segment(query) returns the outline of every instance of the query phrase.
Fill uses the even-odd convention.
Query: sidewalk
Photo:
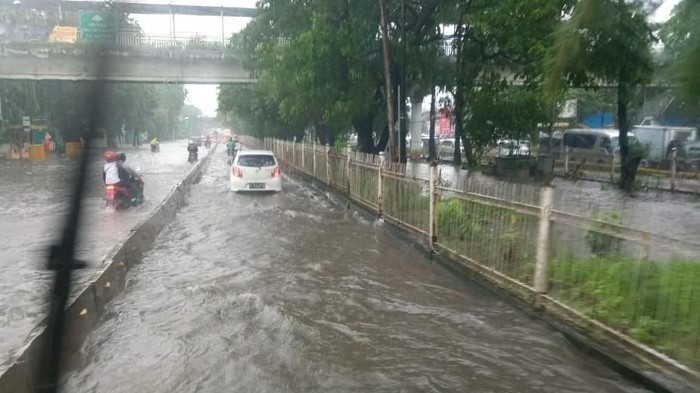
[[[0,362],[4,362],[11,352],[20,346],[31,329],[43,318],[45,310],[45,298],[52,275],[45,268],[47,247],[57,240],[62,230],[63,218],[69,205],[68,191],[73,187],[72,170],[77,161],[68,159],[61,159],[38,163],[10,161],[0,161],[0,236],[5,240],[0,251],[0,345]],[[97,265],[112,246],[127,236],[132,228],[149,214],[190,170],[192,166],[187,163],[186,141],[161,143],[161,153],[152,153],[146,149],[131,152],[127,151],[127,163],[142,174],[145,182],[146,202],[139,207],[122,212],[108,212],[104,207],[101,171],[102,163],[99,156],[91,168],[88,191],[85,200],[77,258]],[[92,272],[91,267],[75,273],[74,289],[81,287]],[[207,155],[206,149],[201,150],[200,157]]]

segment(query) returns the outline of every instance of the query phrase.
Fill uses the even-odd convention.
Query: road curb
[[[66,310],[66,324],[65,331],[71,333],[64,337],[64,369],[70,368],[72,356],[79,351],[89,333],[98,322],[108,302],[124,289],[128,270],[140,262],[145,252],[149,250],[162,230],[173,221],[180,207],[184,205],[186,195],[192,185],[197,183],[206,167],[210,156],[215,152],[218,145],[214,145],[207,155],[200,160],[188,173],[183,180],[176,184],[160,204],[144,219],[136,225],[127,238],[112,248],[104,258],[84,288],[72,297]],[[46,318],[33,329],[14,357],[0,367],[0,393],[33,393],[38,391],[37,382],[43,346],[46,340]]]

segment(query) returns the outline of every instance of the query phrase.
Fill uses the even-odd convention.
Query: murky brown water
[[[477,286],[456,277],[427,258],[412,245],[396,237],[387,227],[357,211],[349,212],[287,178],[284,192],[278,195],[230,195],[224,154],[219,153],[174,223],[159,238],[154,250],[132,272],[125,292],[114,300],[84,347],[86,366],[65,376],[65,392],[507,392],[643,392],[600,365],[575,351],[559,334]]]

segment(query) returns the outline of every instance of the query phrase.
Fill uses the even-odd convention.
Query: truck
[[[672,142],[682,147],[697,140],[697,129],[693,127],[679,127],[656,125],[640,125],[632,128],[630,132],[634,134],[642,145],[647,145],[648,154],[641,163],[647,167],[666,167],[669,165]],[[681,151],[678,155],[682,155],[685,151]]]

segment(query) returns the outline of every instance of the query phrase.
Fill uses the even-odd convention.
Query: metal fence
[[[118,31],[116,35],[116,45],[119,47],[139,47],[155,49],[212,49],[223,50],[228,44],[228,40],[221,37],[213,37],[197,35],[180,36],[154,35],[145,35],[139,32],[131,31]]]
[[[397,225],[425,239],[434,250],[455,260],[502,288],[576,326],[597,339],[603,340],[665,370],[670,370],[697,385],[700,377],[700,243],[637,229],[624,224],[623,201],[598,200],[580,192],[555,190],[551,187],[497,181],[489,182],[470,179],[454,184],[442,178],[438,166],[431,166],[426,176],[407,175],[405,166],[390,166],[379,156],[339,153],[321,146],[270,139],[260,140],[248,138],[244,143],[272,149],[288,170],[308,175],[348,196],[352,200]]]

